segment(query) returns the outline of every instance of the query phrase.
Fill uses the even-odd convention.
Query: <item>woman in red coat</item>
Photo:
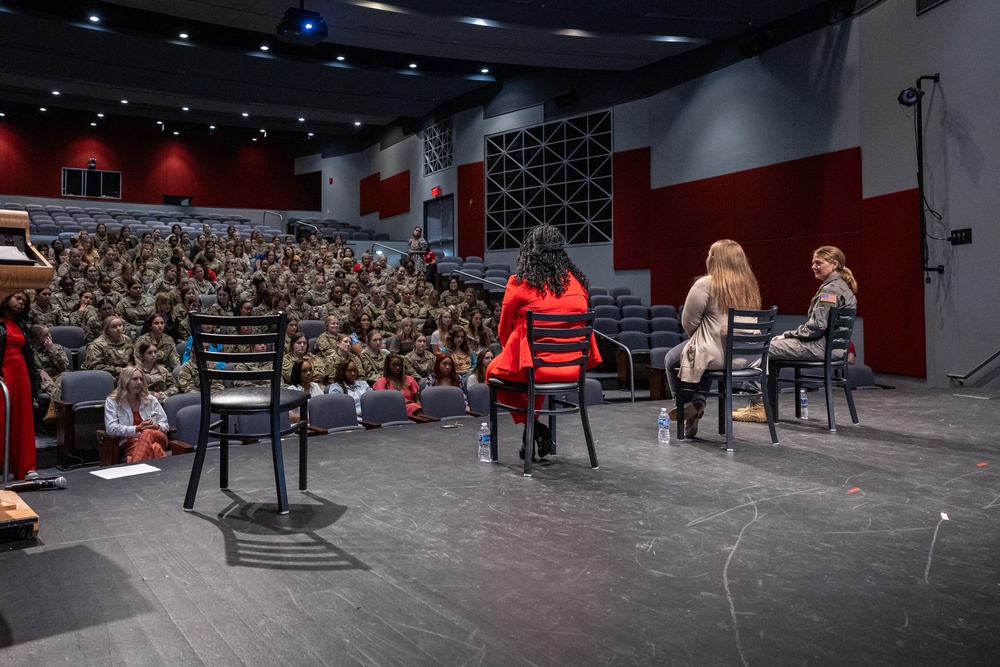
[[[9,451],[10,466],[15,479],[23,479],[28,472],[36,468],[36,445],[32,407],[33,396],[37,396],[39,385],[39,376],[34,363],[34,357],[26,337],[30,301],[24,292],[15,292],[0,302],[0,372],[10,392],[11,414],[4,416],[2,400],[0,396],[0,440],[3,439],[4,420],[10,419],[10,442],[6,444]],[[0,451],[0,467],[2,467],[2,451]]]
[[[527,368],[533,366],[527,339],[527,312],[580,314],[589,311],[586,275],[570,260],[564,249],[565,239],[555,226],[543,224],[530,229],[521,246],[515,274],[508,279],[497,331],[504,350],[489,364],[487,378],[494,377],[513,382],[527,382]],[[575,381],[578,377],[577,367],[562,367],[543,367],[536,372],[535,379],[539,382]],[[545,458],[551,451],[551,434],[548,427],[535,420],[534,430],[539,457]],[[498,392],[498,399],[508,405],[527,409],[527,395]],[[595,340],[592,335],[587,368],[595,367],[601,360]],[[515,423],[525,423],[527,419],[525,413],[511,412]],[[540,408],[546,397],[536,397],[536,409]],[[576,353],[566,353],[572,358]]]

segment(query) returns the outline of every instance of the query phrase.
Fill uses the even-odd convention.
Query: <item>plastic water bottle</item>
[[[800,418],[804,420],[809,420],[808,409],[808,399],[806,391],[804,388],[801,388],[799,396]]]
[[[478,449],[479,461],[488,463],[492,462],[490,442],[490,430],[487,422],[483,422],[479,431],[478,438]]]
[[[670,444],[670,420],[668,412],[666,408],[661,408],[658,418],[658,442],[661,444]]]

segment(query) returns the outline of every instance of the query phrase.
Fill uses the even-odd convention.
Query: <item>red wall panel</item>
[[[381,181],[379,188],[379,218],[383,219],[408,212],[410,208],[410,171],[407,170]]]
[[[734,175],[727,175],[699,180],[656,189],[651,192],[651,217],[655,228],[662,231],[651,236],[650,242],[657,247],[672,247],[707,246],[719,239],[734,238]]]
[[[862,238],[866,252],[860,263],[863,269],[863,279],[859,277],[859,303],[870,304],[865,311],[865,363],[879,371],[917,377],[926,377],[926,354],[924,310],[924,288],[920,248],[918,191],[914,189],[867,199],[862,204]],[[853,269],[858,265],[848,255],[848,265]]]
[[[463,257],[473,256],[484,256],[485,250],[485,164],[481,161],[457,166],[457,200],[458,254]]]
[[[861,164],[859,147],[733,173],[735,230],[733,238],[740,241],[783,237],[793,235],[811,235],[860,230],[861,186]]]
[[[360,179],[359,188],[360,215],[364,215],[377,212],[379,211],[380,173],[376,172],[370,176]]]
[[[613,153],[613,238],[614,268],[618,270],[647,268],[650,262],[649,249],[651,239],[656,237],[653,231],[657,229],[649,215],[650,167],[650,148]]]
[[[0,125],[0,192],[13,195],[59,198],[61,194],[61,167],[85,167],[90,157],[96,158],[98,169],[122,171],[122,201],[131,203],[162,204],[163,194],[193,195],[195,206],[319,210],[321,206],[320,179],[301,179],[294,175],[294,147],[291,141],[274,139],[253,143],[244,135],[226,134],[174,136],[154,130],[148,121],[122,118],[107,119],[97,128],[79,128],[79,117],[67,118],[54,115],[49,116],[6,118]]]

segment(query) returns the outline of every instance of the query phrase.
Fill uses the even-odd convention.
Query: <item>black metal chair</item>
[[[725,368],[720,370],[706,370],[702,377],[718,381],[718,390],[705,392],[708,397],[715,396],[719,398],[719,434],[726,434],[726,451],[733,451],[733,434],[732,406],[734,382],[740,385],[747,381],[760,380],[761,392],[741,394],[748,397],[760,397],[763,403],[772,444],[779,445],[770,403],[766,398],[768,394],[768,379],[767,374],[768,354],[778,308],[773,307],[769,310],[761,311],[729,309],[728,318],[728,333],[725,350]],[[684,405],[690,397],[690,391],[677,391],[677,438],[683,441],[685,434]],[[759,366],[754,362],[759,360]]]
[[[548,416],[554,451],[556,439],[556,419],[559,415],[580,413],[592,469],[599,467],[587,412],[586,372],[595,316],[593,312],[573,314],[551,313],[538,313],[528,310],[527,315],[527,340],[533,366],[527,368],[527,382],[513,382],[494,377],[489,378],[491,454],[493,462],[498,460],[497,416],[499,407],[527,415],[526,446],[524,461],[524,476],[530,476],[534,449],[534,422],[537,416]],[[579,370],[577,379],[566,382],[535,382],[535,370],[542,368],[575,367]],[[497,391],[505,391],[527,395],[527,409],[498,402]],[[548,407],[535,408],[535,396],[549,396]],[[576,391],[577,403],[559,397]],[[552,355],[557,355],[562,360],[554,360]]]
[[[228,440],[270,439],[271,444],[279,513],[288,514],[288,505],[281,442],[281,437],[293,433],[299,434],[299,490],[307,490],[308,392],[282,388],[281,373],[287,315],[283,312],[272,316],[233,317],[189,313],[195,356],[201,388],[201,420],[195,458],[184,502],[184,509],[192,511],[203,466],[209,437],[220,438],[220,488],[228,488]],[[270,428],[267,433],[241,433],[237,435],[229,432],[230,416],[268,414]],[[217,346],[260,343],[270,346],[266,352],[236,353],[209,350]],[[217,331],[224,326],[229,331],[237,331],[239,326],[252,326],[258,333],[245,335],[202,332],[202,325],[210,325]],[[281,430],[281,414],[293,409],[300,409],[300,421],[286,429]],[[213,381],[233,381],[234,386],[212,393],[211,388]],[[214,412],[222,418],[213,425],[210,418]]]
[[[859,423],[847,374],[848,363],[847,356],[856,316],[856,308],[831,308],[829,315],[828,326],[825,337],[825,352],[823,360],[804,360],[771,358],[769,362],[769,378],[770,401],[773,408],[774,419],[778,421],[778,373],[784,368],[794,368],[795,401],[796,417],[801,417],[800,406],[798,399],[800,389],[804,387],[822,387],[825,391],[829,430],[836,433],[836,427],[832,391],[835,386],[843,388],[853,424]],[[803,370],[822,371],[822,376],[815,372],[802,374]]]

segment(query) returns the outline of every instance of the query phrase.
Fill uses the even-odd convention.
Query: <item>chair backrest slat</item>
[[[242,317],[236,316],[221,316],[190,313],[189,320],[193,338],[193,351],[202,391],[202,404],[207,410],[210,400],[210,389],[213,381],[220,380],[227,384],[241,382],[269,383],[272,405],[280,403],[282,359],[284,348],[287,313],[281,312],[275,315]],[[206,350],[207,345],[225,343],[233,344],[264,343],[268,349],[263,352],[238,353]],[[253,334],[243,335],[218,334],[203,332],[202,325],[211,325],[215,327],[230,327],[232,331],[241,326],[252,326],[258,330]],[[224,368],[217,368],[218,361],[226,364]]]
[[[581,377],[585,372],[592,338],[595,313],[591,311],[584,313],[540,313],[529,310],[527,314],[527,336],[534,367],[564,367],[579,366]]]

